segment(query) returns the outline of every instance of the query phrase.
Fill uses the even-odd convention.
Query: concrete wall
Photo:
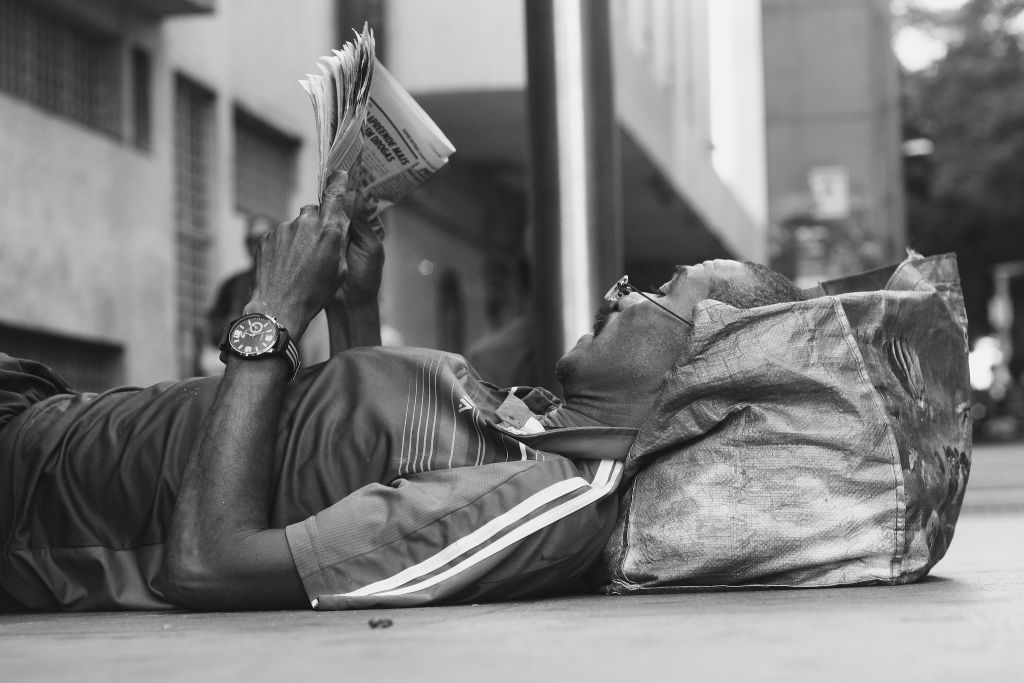
[[[766,257],[765,230],[739,200],[736,192],[724,184],[712,165],[711,98],[708,2],[702,0],[678,3],[620,0],[613,4],[613,25],[620,27],[615,45],[616,95],[620,121],[664,175],[673,188],[691,207],[732,254],[758,262]],[[752,189],[746,195],[756,198],[764,181],[757,163],[747,163],[751,173],[734,175],[734,188],[750,181]],[[759,62],[759,55],[748,50],[736,59],[750,78],[756,76],[751,67]],[[763,125],[758,120],[747,118],[737,120],[737,125],[753,129],[748,134],[756,140]],[[734,131],[722,131],[723,135],[738,135]],[[751,199],[751,206],[755,206],[759,199]]]
[[[768,222],[765,127],[764,63],[762,37],[762,17],[760,0],[732,0],[728,2],[713,2],[708,5],[709,32],[710,124],[713,167],[759,229],[765,231]]]
[[[412,93],[480,90],[523,89],[526,83],[524,11],[521,0],[390,0],[387,4],[387,23],[388,67]]]
[[[52,332],[128,344],[146,330],[170,331],[168,312],[173,309],[171,259],[169,174],[151,155],[0,93],[0,175],[0,317],[5,322]],[[171,349],[165,338],[158,337],[150,342],[169,355]],[[134,369],[146,363],[129,351],[128,364]]]

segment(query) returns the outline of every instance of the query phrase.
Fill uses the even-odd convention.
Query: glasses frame
[[[635,292],[656,306],[682,322],[692,328],[694,326],[693,322],[686,319],[677,314],[645,294],[629,282],[629,276],[624,274],[608,291],[603,298],[607,301],[613,303],[624,296],[631,292]]]

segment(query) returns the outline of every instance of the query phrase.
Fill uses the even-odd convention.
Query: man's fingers
[[[382,243],[385,236],[382,222],[378,220],[371,221],[373,222],[353,221],[350,226],[349,233],[350,241],[355,242],[364,248],[369,249],[374,248]]]
[[[335,221],[342,221],[345,214],[344,203],[346,190],[348,182],[348,173],[343,171],[335,171],[328,179],[321,200],[319,214],[320,218],[325,224]]]

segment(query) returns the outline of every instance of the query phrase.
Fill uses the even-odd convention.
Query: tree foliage
[[[925,254],[956,250],[960,261],[973,336],[986,330],[986,303],[991,291],[990,272],[994,263],[1024,259],[1024,0],[969,0],[959,10],[936,13],[917,9],[906,14],[903,20],[946,41],[947,54],[925,71],[904,74],[904,133],[906,138],[925,137],[934,143],[932,155],[906,159],[908,220],[912,246]]]

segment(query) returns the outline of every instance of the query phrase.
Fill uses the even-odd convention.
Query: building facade
[[[906,242],[902,171],[898,68],[891,42],[891,16],[888,0],[764,0],[764,36],[768,183],[773,265],[805,285],[900,260]]]
[[[120,382],[144,383],[201,372],[213,349],[205,341],[204,314],[218,280],[249,265],[242,241],[247,220],[258,214],[281,220],[294,214],[300,204],[315,202],[316,160],[309,103],[297,82],[317,57],[336,44],[335,6],[330,0],[283,3],[274,1],[112,0],[95,2],[0,0],[3,80],[0,93],[0,346],[8,353],[40,358],[61,370],[74,385],[91,390]]]
[[[0,0],[0,336],[0,350],[50,363],[81,389],[98,389],[122,382],[139,384],[219,370],[204,318],[221,280],[249,266],[243,242],[249,224],[287,219],[314,198],[317,165],[313,115],[297,81],[366,19],[377,31],[380,58],[437,121],[458,149],[449,166],[387,215],[387,259],[381,300],[385,342],[461,350],[526,310],[530,277],[524,9],[522,0],[110,0]],[[722,256],[766,259],[763,103],[760,78],[760,7],[757,0],[737,0],[727,11],[706,0],[612,0],[612,53],[622,159],[625,268],[641,284],[664,282],[675,264]],[[327,356],[323,323],[311,326],[303,355],[309,363]],[[736,49],[713,50],[710,26],[732,25]],[[712,117],[716,102],[729,102],[733,117]]]

